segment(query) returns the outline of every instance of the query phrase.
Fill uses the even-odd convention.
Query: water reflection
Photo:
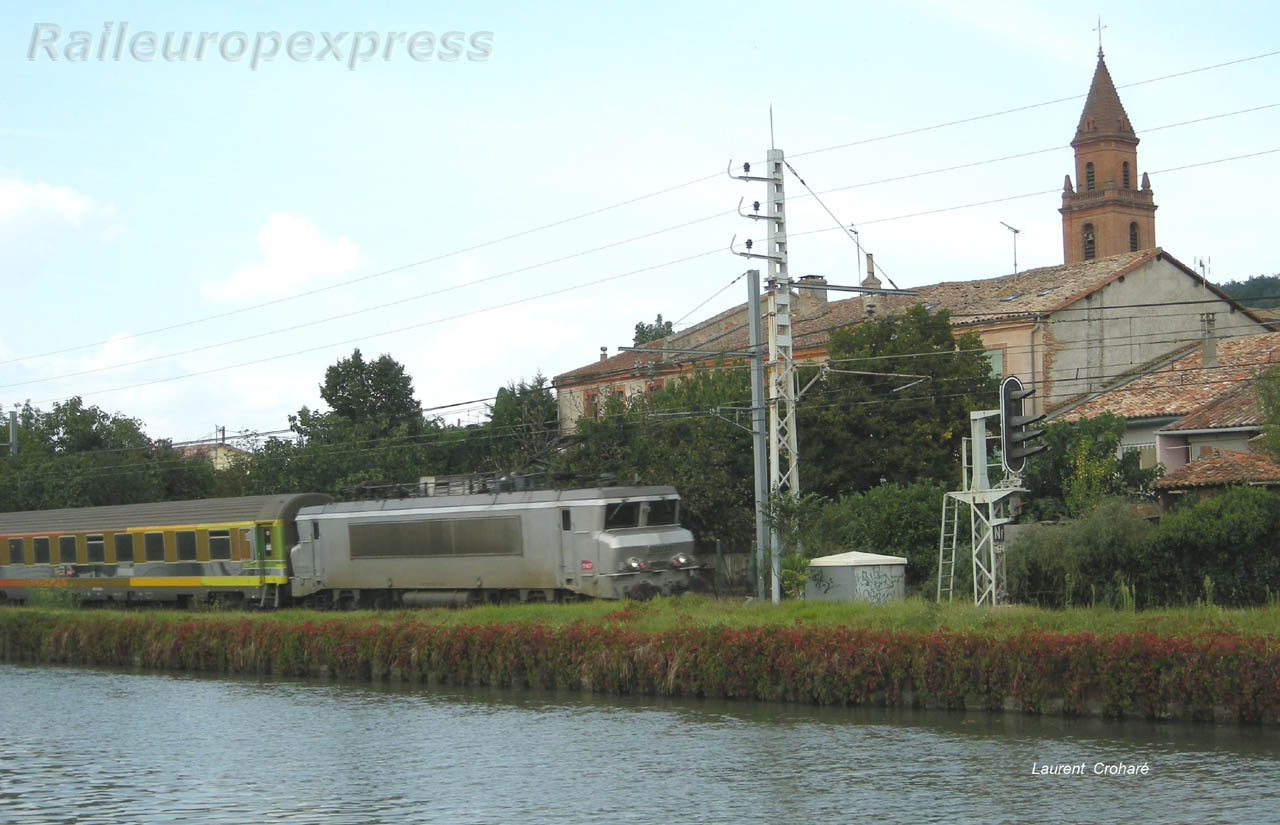
[[[499,690],[268,681],[0,665],[0,820],[18,823],[228,822],[684,822],[844,821],[871,818],[881,822],[1026,822],[1119,819],[1149,822],[1265,822],[1280,808],[1280,762],[1275,729],[1051,719],[1004,715],[809,707]],[[1033,764],[1146,762],[1152,771],[1147,777],[1034,777]]]

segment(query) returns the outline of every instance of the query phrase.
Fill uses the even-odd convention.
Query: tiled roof
[[[1092,138],[1119,136],[1129,138],[1137,138],[1121,102],[1100,50],[1096,69],[1079,122],[1075,138],[1076,141]]]
[[[1156,481],[1154,487],[1162,490],[1246,483],[1273,485],[1280,484],[1280,466],[1265,456],[1252,452],[1225,450],[1215,450],[1212,456],[1190,462]]]
[[[874,302],[879,313],[900,313],[919,303],[931,310],[946,309],[951,313],[953,326],[962,327],[1045,314],[1061,309],[1153,259],[1172,257],[1158,248],[1070,264],[1033,269],[1010,275],[971,281],[946,282],[912,289],[917,296],[876,295],[828,302],[806,312],[801,309],[806,302],[794,299],[793,347],[798,351],[824,348],[831,330],[866,319],[866,301]],[[650,343],[651,347],[691,348],[724,351],[744,350],[748,345],[744,303],[683,331]],[[623,352],[607,359],[596,361],[555,376],[556,385],[630,374],[649,363],[662,361],[662,354]],[[680,341],[718,324],[727,329],[693,348]],[[693,356],[671,356],[685,361]]]
[[[1255,381],[1247,380],[1228,388],[1207,405],[1185,416],[1164,429],[1170,431],[1202,430],[1261,426],[1262,416]]]
[[[1070,420],[1111,412],[1126,418],[1143,418],[1187,415],[1203,409],[1243,383],[1250,382],[1259,371],[1273,364],[1280,364],[1280,332],[1218,340],[1216,344],[1216,365],[1208,368],[1202,367],[1202,351],[1199,344],[1188,354],[1168,365],[1148,372],[1127,383],[1104,392],[1063,413],[1060,418]]]

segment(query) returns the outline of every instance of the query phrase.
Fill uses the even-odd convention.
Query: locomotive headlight
[[[684,552],[680,552],[671,558],[671,566],[677,568],[683,568],[693,566],[694,562],[693,558],[688,554]]]
[[[644,570],[647,566],[645,561],[635,557],[631,557],[626,562],[626,569],[633,572]]]

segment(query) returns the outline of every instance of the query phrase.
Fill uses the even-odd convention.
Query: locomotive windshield
[[[639,527],[640,507],[640,502],[623,502],[615,504],[610,504],[606,510],[605,525],[606,530]]]
[[[673,525],[678,524],[678,516],[679,500],[661,500],[649,502],[646,523],[650,525]]]
[[[678,525],[679,500],[659,500],[646,502],[626,502],[610,504],[606,510],[605,523],[605,530],[640,527],[643,520],[645,526],[658,525]]]

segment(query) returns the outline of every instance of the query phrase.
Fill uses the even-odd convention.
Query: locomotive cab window
[[[86,535],[86,550],[88,563],[103,563],[105,560],[105,543],[103,534]]]
[[[59,562],[65,564],[72,564],[76,563],[76,546],[77,542],[75,536],[59,536],[58,543]]]
[[[606,530],[639,527],[640,502],[623,502],[608,505],[606,512],[605,525]]]
[[[647,503],[646,525],[678,525],[678,514],[679,502],[675,500],[661,500]]]
[[[33,538],[33,551],[35,564],[50,564],[50,539],[46,537]]]
[[[9,564],[24,564],[24,540],[20,538],[10,538],[7,543]]]

